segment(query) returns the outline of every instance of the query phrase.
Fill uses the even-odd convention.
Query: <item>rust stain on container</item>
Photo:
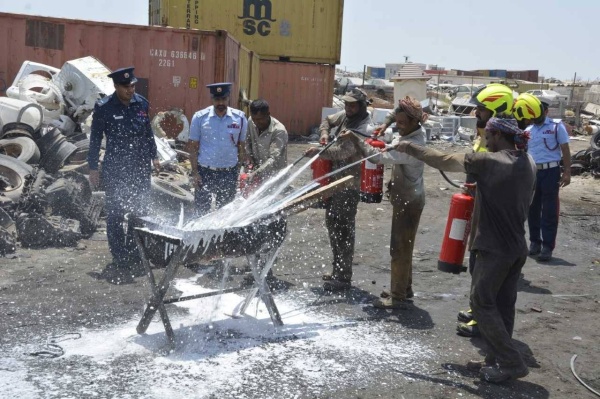
[[[238,93],[241,85],[257,92],[258,82],[253,89],[251,83],[241,78],[257,72],[246,70],[250,65],[256,65],[258,58],[254,54],[251,62],[239,63],[239,56],[248,57],[247,52],[239,42],[225,31],[205,31],[106,23],[40,17],[0,13],[0,54],[8,55],[0,59],[0,95],[5,95],[6,88],[11,85],[23,62],[29,60],[60,68],[66,61],[86,56],[94,56],[111,69],[135,65],[136,73],[147,86],[147,95],[151,104],[152,114],[174,108],[182,108],[189,119],[198,110],[211,104],[210,94],[205,85],[226,80],[234,83],[231,106],[239,107]]]
[[[334,66],[318,64],[309,64],[260,60],[260,85],[259,92],[260,96],[269,102],[271,114],[285,125],[290,134],[303,135],[310,135],[310,129],[320,124],[322,107],[330,107],[332,103],[334,78]]]
[[[153,25],[172,26],[180,28],[223,29],[231,33],[246,46],[260,55],[263,59],[334,64],[338,64],[340,59],[344,0],[149,0],[149,23]]]

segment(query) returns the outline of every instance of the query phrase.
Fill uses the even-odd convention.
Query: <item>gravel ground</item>
[[[587,176],[574,177],[571,186],[562,190],[561,220],[555,258],[547,264],[528,259],[520,282],[514,338],[530,367],[530,374],[521,380],[498,385],[483,382],[463,366],[468,360],[479,357],[480,341],[455,335],[456,313],[468,306],[469,274],[453,275],[437,271],[437,259],[451,195],[455,192],[434,169],[426,168],[427,204],[421,220],[414,256],[414,304],[406,311],[379,311],[369,304],[389,283],[389,242],[391,204],[359,204],[353,289],[345,295],[327,295],[322,291],[320,275],[329,269],[331,253],[324,224],[324,210],[311,209],[288,219],[288,233],[274,269],[280,283],[274,297],[284,320],[284,327],[274,329],[262,304],[252,304],[245,317],[236,320],[226,316],[243,297],[231,294],[167,306],[177,338],[176,349],[168,351],[161,322],[157,316],[144,336],[134,331],[150,292],[145,276],[131,278],[123,284],[113,284],[102,272],[110,259],[104,235],[100,232],[76,249],[19,250],[15,259],[0,258],[0,394],[7,398],[226,398],[581,398],[594,397],[571,375],[570,360],[576,354],[575,370],[587,384],[600,391],[599,317],[600,253],[600,181]],[[188,295],[216,288],[224,283],[219,269],[213,265],[180,271],[171,290]],[[288,159],[295,160],[308,145],[291,143]],[[434,145],[448,151],[467,151],[467,147],[438,143]],[[235,286],[243,276],[234,271],[224,285]],[[587,147],[587,142],[573,141],[571,151]],[[51,336],[59,346],[46,346]],[[307,181],[308,171],[300,179]]]

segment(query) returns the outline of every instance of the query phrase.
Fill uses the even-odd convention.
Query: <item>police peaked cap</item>
[[[232,83],[225,82],[223,83],[216,83],[208,85],[205,87],[209,88],[211,95],[212,98],[220,98],[229,96],[231,89]]]
[[[114,71],[107,76],[113,79],[114,84],[123,84],[127,85],[136,83],[137,79],[134,75],[133,70],[134,72],[134,67],[129,67],[125,68],[121,68]]]

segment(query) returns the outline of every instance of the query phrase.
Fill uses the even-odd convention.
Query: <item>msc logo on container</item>
[[[243,15],[237,18],[239,19],[243,19],[243,32],[248,35],[253,35],[257,33],[262,36],[268,36],[271,32],[271,26],[270,22],[275,22],[276,20],[271,18],[272,8],[272,4],[270,0],[243,0]]]

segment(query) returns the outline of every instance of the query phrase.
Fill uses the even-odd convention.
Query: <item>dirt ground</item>
[[[389,283],[389,243],[391,208],[389,202],[359,205],[353,289],[345,295],[325,295],[321,288],[321,274],[329,269],[331,254],[324,224],[324,210],[311,209],[288,219],[288,233],[274,269],[280,283],[274,301],[323,320],[336,320],[335,327],[323,328],[324,322],[295,324],[288,335],[272,335],[268,318],[262,327],[262,336],[242,341],[241,323],[254,323],[250,320],[222,320],[213,327],[226,335],[211,335],[212,323],[199,320],[201,312],[191,300],[187,308],[166,305],[172,318],[194,316],[190,327],[174,326],[176,336],[182,337],[186,327],[195,334],[193,341],[203,340],[202,355],[193,356],[195,346],[165,354],[152,340],[163,342],[165,338],[158,316],[154,320],[155,332],[144,338],[134,331],[150,292],[145,276],[133,277],[124,284],[113,284],[102,272],[111,259],[102,232],[73,249],[18,250],[18,258],[0,258],[0,398],[160,398],[165,397],[324,398],[594,398],[572,375],[570,361],[576,355],[575,372],[590,386],[600,391],[600,297],[600,181],[586,176],[573,177],[572,184],[561,191],[561,216],[557,245],[552,262],[542,263],[530,258],[524,268],[519,290],[514,338],[530,367],[530,375],[520,380],[498,385],[481,382],[476,374],[465,370],[465,362],[479,357],[480,341],[456,335],[456,312],[468,308],[469,274],[453,275],[437,271],[437,260],[451,195],[456,192],[435,169],[425,167],[427,201],[416,240],[414,258],[414,304],[406,311],[377,311],[370,304]],[[81,344],[65,341],[62,357],[36,356],[30,348],[43,346],[48,337],[78,332]],[[217,284],[219,278],[206,272],[195,281],[205,287]],[[296,159],[308,144],[292,143],[289,148],[289,160]],[[197,270],[183,269],[177,278],[194,280]],[[467,146],[436,145],[448,151],[467,151]],[[572,141],[572,153],[589,145],[588,141]],[[253,353],[254,360],[241,361],[247,353]],[[104,357],[97,353],[115,345]],[[224,357],[237,357],[231,364],[223,361]],[[95,350],[83,351],[84,341]],[[121,339],[116,332],[123,330],[127,337]],[[308,181],[308,171],[299,180]],[[282,312],[285,324],[289,312]],[[145,350],[132,350],[141,344]],[[244,343],[233,348],[231,342]]]

